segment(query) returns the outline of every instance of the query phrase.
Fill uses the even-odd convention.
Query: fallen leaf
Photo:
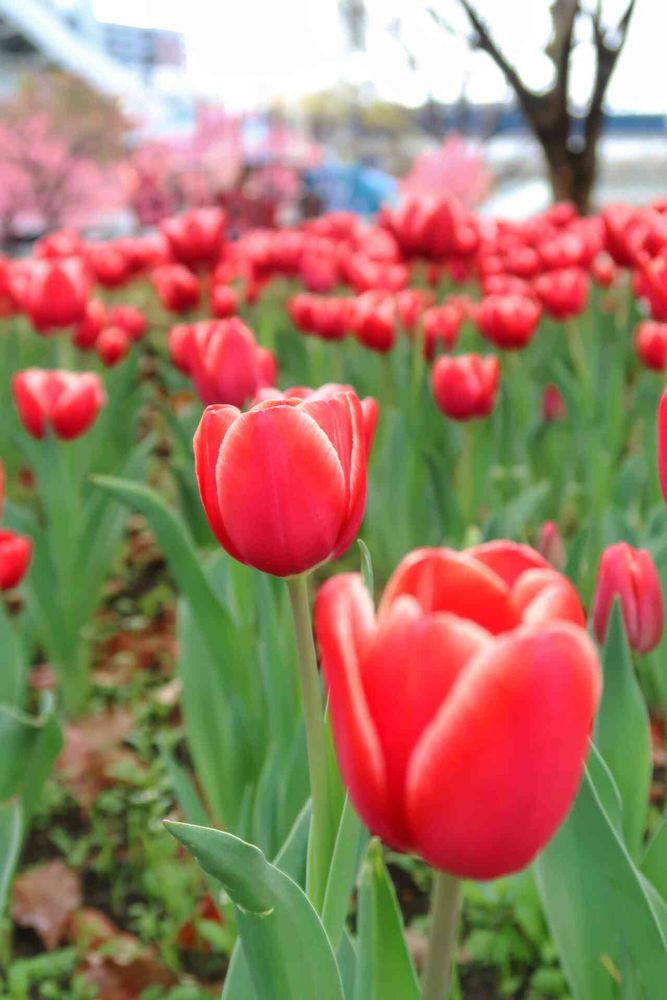
[[[81,905],[82,896],[81,879],[79,874],[58,859],[27,870],[16,878],[13,889],[12,912],[13,919],[21,926],[33,928],[49,951],[54,949],[63,938],[71,916]]]
[[[122,745],[135,724],[132,714],[122,709],[113,709],[99,715],[88,717],[66,727],[64,747],[56,763],[56,770],[69,792],[84,810],[90,810],[101,791],[119,782],[118,773],[119,765],[142,766],[140,759],[134,751]]]
[[[161,986],[167,988],[175,983],[175,975],[160,962],[152,948],[144,946],[134,935],[120,934],[112,939],[106,941],[102,947],[88,954],[78,971],[83,976],[98,989],[98,1000],[139,1000],[142,992],[149,986]]]

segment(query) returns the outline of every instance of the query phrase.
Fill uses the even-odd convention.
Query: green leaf
[[[641,985],[641,992],[632,995],[647,1000],[661,995],[667,978],[667,946],[657,915],[638,871],[608,816],[587,771],[568,819],[535,863],[537,882],[547,919],[565,975],[576,1000],[616,1000],[619,994],[614,970],[629,969],[628,976]]]
[[[259,849],[225,832],[184,824],[168,822],[166,827],[194,856],[204,870],[222,883],[235,905],[243,951],[249,967],[258,1000],[283,1000],[287,998],[316,997],[320,1000],[343,1000],[342,986],[334,955],[319,918],[304,893],[290,877],[268,862]]]
[[[372,840],[369,846],[362,872],[358,903],[357,973],[355,993],[355,1000],[385,1000],[391,996],[405,1000],[417,1000],[419,991],[416,974],[406,946],[401,915],[393,886],[384,863],[381,846],[377,840]]]
[[[345,920],[349,907],[351,893],[359,866],[360,857],[368,841],[368,834],[361,822],[348,795],[345,800],[336,837],[325,893],[322,915],[322,921],[334,949],[338,949],[345,924]]]
[[[371,554],[365,542],[361,538],[357,538],[357,544],[360,550],[361,560],[361,572],[364,584],[372,596],[374,593],[374,574]]]
[[[604,679],[603,693],[595,729],[595,743],[609,768],[620,793],[623,809],[623,829],[628,849],[635,860],[639,857],[645,828],[651,773],[651,743],[648,713],[640,687],[636,677],[619,604],[615,601],[609,624],[602,658]]]
[[[4,916],[5,908],[7,904],[13,876],[18,860],[21,848],[23,829],[23,818],[20,800],[16,798],[0,804],[0,918]]]
[[[641,864],[641,871],[645,876],[659,892],[665,901],[667,901],[667,815],[666,813],[650,841]]]

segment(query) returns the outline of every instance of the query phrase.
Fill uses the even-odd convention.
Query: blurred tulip
[[[214,534],[225,550],[237,560],[279,577],[300,574],[344,553],[356,536],[364,513],[366,490],[366,461],[364,421],[361,405],[355,393],[343,392],[322,400],[267,401],[244,413],[232,406],[213,406],[206,408],[194,439],[196,472],[203,505]]]
[[[481,333],[490,341],[501,349],[521,349],[527,346],[533,338],[541,316],[541,309],[533,298],[516,294],[486,296],[474,309],[473,317]]]
[[[126,333],[132,341],[139,341],[145,334],[148,327],[148,323],[145,315],[135,306],[123,304],[118,304],[111,307],[109,313],[108,322],[110,326],[118,327]]]
[[[602,288],[608,288],[615,282],[617,275],[617,270],[616,266],[611,258],[605,254],[601,254],[594,259],[591,265],[590,270],[591,276],[596,285]]]
[[[424,342],[424,354],[428,360],[432,360],[435,355],[437,346],[441,345],[444,350],[452,350],[456,344],[467,312],[467,307],[462,299],[453,296],[440,305],[427,308],[424,312],[422,318]]]
[[[634,548],[624,541],[610,546],[603,552],[598,571],[598,577],[592,612],[593,625],[598,642],[604,643],[614,600],[619,599],[629,645],[637,652],[644,653],[650,652],[659,642],[663,633],[664,615],[663,600],[660,581],[654,563],[648,551]]]
[[[359,296],[353,301],[350,313],[350,327],[357,338],[365,347],[383,353],[390,351],[394,345],[397,333],[397,310],[395,301],[392,296],[384,292],[368,291]]]
[[[159,266],[152,272],[152,281],[156,291],[164,307],[173,312],[185,312],[195,307],[200,300],[201,288],[198,278],[185,266],[177,264]]]
[[[204,265],[211,266],[216,262],[224,245],[226,218],[224,211],[217,207],[194,209],[161,222],[161,230],[167,241],[174,259],[179,263],[190,266]]]
[[[650,369],[657,371],[663,371],[667,365],[667,324],[648,320],[638,324],[635,334],[635,347],[637,355],[644,365]]]
[[[226,403],[240,407],[253,398],[259,389],[274,384],[277,372],[275,357],[270,351],[258,345],[251,330],[236,316],[225,320],[208,320],[193,324],[176,327],[171,331],[169,341],[171,357],[179,368],[191,377],[203,404]]]
[[[540,529],[538,545],[538,550],[542,556],[546,559],[549,564],[559,571],[562,571],[565,566],[566,560],[566,554],[563,542],[557,523],[552,520],[543,523]]]
[[[215,284],[212,289],[211,299],[212,312],[215,318],[224,319],[233,316],[237,312],[238,304],[238,298],[233,289],[225,285]]]
[[[437,405],[445,415],[457,420],[465,420],[487,416],[493,410],[500,377],[500,365],[497,357],[490,355],[484,357],[474,354],[467,354],[453,357],[445,356],[438,358],[433,367],[431,376],[432,388]]]
[[[87,259],[96,281],[105,288],[117,288],[127,283],[132,276],[132,264],[121,248],[112,242],[89,245],[87,252]]]
[[[588,292],[588,279],[585,271],[576,267],[550,271],[537,277],[534,283],[535,290],[543,305],[545,312],[553,318],[562,320],[575,317],[581,314],[586,307]]]
[[[7,591],[17,586],[25,576],[29,567],[32,551],[32,541],[28,537],[20,535],[8,529],[0,529],[0,591]]]
[[[562,394],[556,385],[550,383],[544,387],[541,404],[542,418],[545,422],[552,422],[563,419],[566,415],[566,406]]]
[[[33,438],[43,438],[48,427],[57,437],[67,440],[73,439],[84,433],[93,423],[107,399],[102,382],[97,374],[86,372],[76,372],[30,368],[15,374],[12,380],[12,389],[19,416],[26,430]]]
[[[110,325],[101,331],[95,343],[95,349],[100,359],[106,367],[112,367],[119,363],[128,353],[132,344],[132,337],[118,325]]]
[[[99,334],[108,322],[108,316],[106,304],[98,299],[90,299],[86,305],[84,316],[72,333],[72,341],[79,350],[86,351],[92,350]]]
[[[45,259],[30,261],[22,271],[19,287],[19,305],[28,315],[37,330],[43,332],[70,326],[84,319],[90,288],[90,276],[84,260],[76,256],[63,259]]]
[[[390,579],[377,613],[359,575],[345,574],[330,579],[318,593],[315,610],[316,633],[327,687],[336,750],[345,785],[365,825],[395,849],[420,854],[431,866],[463,878],[492,879],[524,868],[551,838],[568,813],[582,775],[601,684],[598,656],[582,625],[583,612],[571,584],[526,546],[500,542],[462,553],[446,549],[420,549],[405,557]],[[530,803],[530,823],[526,822],[526,803]]]

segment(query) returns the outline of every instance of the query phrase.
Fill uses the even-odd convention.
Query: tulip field
[[[290,228],[234,232],[220,208],[192,209],[139,236],[92,242],[67,229],[40,238],[27,258],[0,261],[0,997],[118,1000],[418,1000],[660,1000],[667,997],[667,656],[663,596],[667,577],[667,295],[667,200],[639,207],[617,204],[584,218],[565,202],[520,223],[479,216],[452,199],[411,196],[368,221],[347,212],[325,214]]]

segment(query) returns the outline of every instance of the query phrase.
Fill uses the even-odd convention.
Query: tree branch
[[[597,63],[595,79],[584,130],[586,148],[596,143],[602,126],[604,97],[618,59],[625,43],[631,17],[637,0],[630,1],[614,33],[618,40],[615,45],[610,45],[607,39],[607,34],[601,22],[601,3],[597,3],[595,11],[591,13],[591,18],[595,42]]]

